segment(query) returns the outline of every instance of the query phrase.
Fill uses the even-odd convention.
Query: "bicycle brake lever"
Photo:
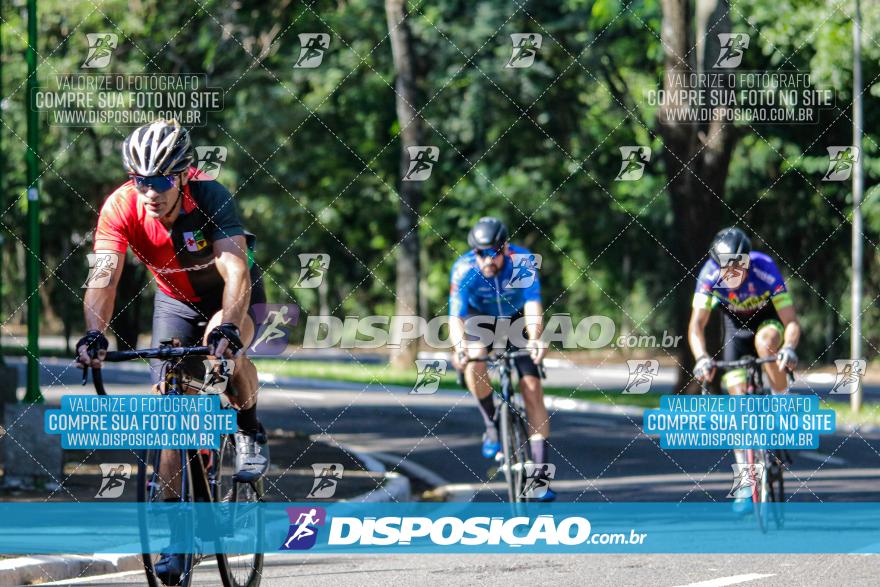
[[[463,370],[457,370],[457,382],[459,386],[463,388],[467,388]]]

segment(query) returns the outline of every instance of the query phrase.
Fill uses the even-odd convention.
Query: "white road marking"
[[[722,587],[739,584],[769,577],[775,576],[775,574],[765,574],[749,573],[751,574],[746,574],[719,578],[695,583],[690,583],[686,585],[682,585],[677,587]]]

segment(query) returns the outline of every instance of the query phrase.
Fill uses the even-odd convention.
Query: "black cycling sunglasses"
[[[481,249],[475,248],[474,251],[476,255],[482,258],[489,257],[494,258],[499,255],[503,253],[503,247],[491,247],[489,248]]]
[[[157,192],[164,192],[169,190],[174,186],[176,175],[167,175],[147,176],[131,175],[138,189],[145,191],[151,189]]]

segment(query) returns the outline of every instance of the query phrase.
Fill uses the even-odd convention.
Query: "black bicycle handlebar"
[[[492,353],[485,357],[468,358],[468,362],[483,362],[492,364],[496,364],[505,359],[514,359],[522,357],[531,357],[531,352],[527,350],[517,350],[515,351],[508,351]],[[467,388],[463,370],[457,370],[457,382],[460,387]],[[543,363],[535,363],[539,376],[542,380],[546,378],[546,372]]]
[[[773,356],[762,358],[750,357],[746,357],[742,359],[731,361],[712,361],[713,366],[719,368],[737,368],[748,367],[752,365],[760,365],[775,362],[779,355],[773,355]]]
[[[206,346],[184,347],[167,347],[122,351],[108,351],[101,360],[105,362],[121,362],[139,359],[159,359],[163,360],[196,356],[211,356],[210,348]],[[107,395],[103,383],[103,377],[100,368],[92,367],[93,384],[98,395]],[[83,386],[88,382],[88,367],[83,366]]]

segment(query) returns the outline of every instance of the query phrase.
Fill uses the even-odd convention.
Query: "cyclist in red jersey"
[[[230,192],[192,167],[190,134],[175,121],[162,120],[137,128],[123,143],[123,160],[131,178],[107,197],[99,216],[94,242],[95,253],[111,273],[106,287],[87,287],[84,304],[87,333],[77,344],[78,361],[84,365],[101,366],[100,352],[109,346],[103,332],[112,326],[113,311],[122,258],[128,248],[153,272],[158,288],[154,302],[153,345],[164,339],[179,338],[184,345],[204,343],[212,348],[215,356],[231,358],[235,363],[230,383],[237,394],[229,399],[238,407],[236,475],[240,481],[253,481],[264,473],[268,464],[255,441],[260,427],[256,415],[257,370],[244,352],[254,335],[255,321],[251,305],[265,302],[261,274],[252,261],[253,236],[244,231]],[[162,378],[155,363],[152,370],[153,383],[158,386]]]
[[[161,120],[138,128],[123,142],[123,162],[131,178],[108,197],[100,213],[94,241],[95,266],[101,268],[90,276],[84,301],[86,333],[77,344],[77,361],[98,368],[109,344],[103,332],[112,326],[114,303],[123,258],[128,248],[153,272],[158,288],[154,301],[153,346],[165,339],[177,338],[186,346],[205,343],[216,357],[224,357],[235,361],[230,383],[236,394],[228,397],[238,409],[238,431],[235,435],[236,454],[235,477],[240,481],[254,481],[264,474],[269,465],[258,444],[266,441],[256,416],[257,370],[244,352],[255,334],[255,317],[251,305],[265,302],[261,274],[252,261],[253,236],[244,231],[230,192],[192,167],[190,134],[175,120]],[[180,553],[163,553],[154,568],[165,584],[178,584],[184,560]],[[180,473],[180,462],[175,466],[171,450],[162,477],[172,478]],[[161,362],[154,362],[150,371],[157,390],[162,384]],[[165,495],[166,499],[177,500],[177,496]]]

